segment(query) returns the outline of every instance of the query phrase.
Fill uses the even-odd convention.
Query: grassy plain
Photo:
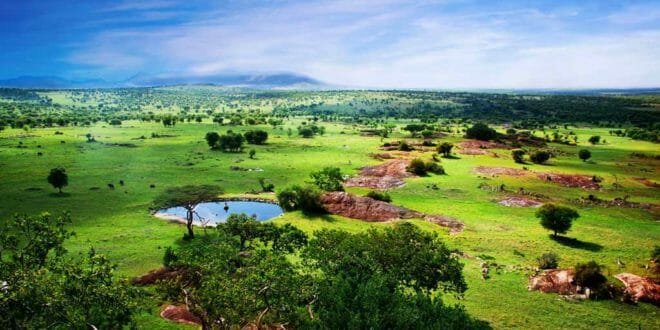
[[[184,227],[155,218],[148,212],[153,198],[168,186],[214,183],[223,186],[228,195],[240,195],[259,188],[258,178],[264,177],[278,188],[309,180],[309,173],[325,166],[336,166],[349,175],[357,174],[358,167],[380,163],[370,157],[384,141],[408,139],[408,134],[398,130],[388,139],[360,136],[356,127],[325,122],[326,134],[312,139],[286,136],[286,128],[295,129],[303,119],[286,120],[283,129],[259,126],[270,134],[267,146],[247,146],[256,150],[256,159],[249,159],[246,153],[225,153],[209,150],[203,138],[207,131],[245,131],[253,126],[218,126],[207,119],[202,123],[180,123],[170,129],[159,124],[126,120],[120,127],[103,126],[43,128],[24,130],[10,129],[0,132],[0,219],[7,220],[16,212],[29,213],[71,211],[76,236],[66,244],[71,254],[84,253],[91,247],[109,256],[117,265],[121,276],[134,276],[160,266],[164,248],[177,243],[184,233]],[[484,282],[480,275],[480,260],[463,258],[469,289],[464,299],[445,298],[464,304],[472,315],[488,321],[496,328],[660,328],[660,309],[647,304],[632,306],[613,301],[567,302],[555,295],[527,291],[527,279],[538,255],[550,251],[560,254],[560,267],[572,267],[575,263],[593,260],[605,265],[610,281],[617,282],[611,276],[625,271],[644,275],[649,252],[660,240],[658,217],[646,210],[615,207],[577,207],[581,216],[567,235],[583,242],[577,246],[566,246],[552,240],[534,216],[534,209],[505,207],[494,202],[506,195],[477,188],[482,181],[494,186],[502,184],[512,190],[521,188],[548,196],[549,200],[569,204],[571,199],[594,194],[603,199],[628,196],[630,201],[660,204],[658,189],[645,186],[632,178],[643,177],[659,183],[658,161],[629,157],[634,151],[658,156],[658,145],[608,135],[606,128],[571,128],[579,137],[580,147],[552,145],[566,154],[551,160],[549,165],[525,165],[534,171],[597,175],[604,178],[604,190],[596,191],[564,187],[537,179],[501,176],[483,179],[473,172],[475,166],[523,167],[513,162],[508,150],[495,150],[500,157],[459,155],[459,159],[443,159],[442,164],[449,175],[407,179],[406,185],[390,191],[394,204],[427,213],[449,215],[466,223],[465,232],[449,236],[444,228],[420,221],[414,221],[425,229],[436,231],[450,247],[501,264],[503,269]],[[357,231],[389,224],[372,224],[335,216],[311,217],[293,211],[277,218],[276,223],[291,223],[310,233],[323,227]],[[45,181],[49,168],[64,166],[69,174],[69,185],[61,196]],[[150,305],[151,310],[137,318],[142,328],[176,327],[157,318],[155,305]],[[577,150],[583,147],[592,151],[592,160],[584,163],[577,158]],[[594,146],[585,143],[590,135],[602,135],[608,143]],[[231,165],[264,170],[247,172],[230,170]],[[437,141],[459,142],[463,139],[457,134]],[[85,133],[92,133],[98,142],[86,143]],[[616,258],[625,262],[625,268],[617,267]],[[366,189],[348,189],[359,194],[367,193]],[[417,154],[430,160],[431,152]],[[616,180],[623,188],[614,189],[612,185]],[[108,190],[107,183],[114,183],[116,190]],[[166,137],[152,138],[152,132]],[[439,189],[428,188],[435,183]]]

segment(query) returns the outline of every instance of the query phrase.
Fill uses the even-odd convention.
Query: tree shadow
[[[62,198],[69,197],[72,195],[70,193],[66,192],[58,193],[60,192],[54,192],[49,194],[50,197]]]
[[[558,236],[556,237],[551,234],[550,237],[552,240],[562,245],[573,248],[581,249],[594,252],[602,251],[603,246],[599,244],[590,242],[581,241],[577,239],[563,236]]]
[[[442,158],[447,159],[461,159],[461,158],[452,154],[451,154],[447,156],[442,155],[444,156],[441,156]]]
[[[332,218],[330,214],[326,213],[311,213],[303,212],[303,214],[307,219],[308,220],[319,220],[332,223],[337,221],[333,218]]]

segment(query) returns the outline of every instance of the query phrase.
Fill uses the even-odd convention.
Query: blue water
[[[250,216],[255,215],[258,221],[267,221],[283,213],[283,209],[278,205],[269,203],[248,201],[225,201],[217,202],[201,203],[195,208],[194,221],[199,223],[202,217],[205,220],[210,220],[208,224],[220,223],[224,223],[230,214],[237,214],[244,213]],[[186,209],[182,207],[174,207],[160,210],[156,213],[175,216],[186,219]],[[225,212],[224,206],[227,204],[228,208]]]

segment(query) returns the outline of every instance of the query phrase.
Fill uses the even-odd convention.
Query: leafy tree
[[[488,141],[496,138],[497,134],[495,130],[491,128],[487,125],[483,123],[476,123],[466,131],[466,138]]]
[[[599,136],[592,136],[587,140],[593,145],[598,144],[600,141],[601,137]]]
[[[542,150],[537,150],[530,155],[530,160],[536,164],[542,164],[549,160],[551,155],[548,151]]]
[[[216,148],[220,140],[220,135],[216,132],[209,132],[205,134],[205,139],[210,148],[214,149],[215,148]]]
[[[245,140],[250,144],[254,144],[261,145],[265,143],[268,138],[268,134],[266,131],[260,130],[251,130],[244,133]]]
[[[56,218],[46,212],[37,217],[18,215],[0,233],[0,277],[3,281],[0,290],[0,329],[86,329],[91,328],[120,329],[131,324],[135,307],[132,302],[136,296],[136,291],[124,283],[113,280],[114,266],[104,257],[91,250],[87,258],[83,260],[64,259],[65,250],[62,243],[73,234],[63,227],[71,222],[68,212]]]
[[[520,163],[523,164],[525,163],[524,159],[525,151],[521,149],[514,149],[512,152],[512,157],[516,163]]]
[[[121,120],[117,119],[111,119],[109,123],[110,125],[115,126],[120,126],[122,124]]]
[[[365,233],[350,234],[344,231],[324,230],[317,232],[302,254],[303,260],[319,273],[318,300],[315,304],[314,313],[320,328],[390,329],[407,328],[441,329],[448,328],[487,328],[487,324],[476,321],[467,315],[463,308],[445,306],[440,298],[442,292],[461,296],[467,287],[462,275],[462,265],[450,251],[435,235],[423,231],[409,223],[397,223],[393,227],[382,230],[372,229]]]
[[[343,181],[343,177],[339,168],[335,167],[326,167],[321,170],[313,172],[309,175],[313,179],[313,183],[320,189],[324,191],[343,191],[344,189],[342,185]]]
[[[586,149],[583,149],[579,151],[579,157],[583,162],[591,158],[591,153],[590,151]]]
[[[219,148],[223,151],[236,152],[241,152],[244,141],[243,135],[229,131],[226,135],[221,135],[218,144]]]
[[[47,178],[48,183],[50,183],[54,188],[58,189],[59,193],[62,194],[62,188],[68,185],[68,175],[66,174],[66,170],[62,167],[58,167],[50,170],[50,172]]]
[[[427,125],[423,124],[409,124],[405,126],[402,129],[411,133],[411,137],[416,137],[418,132],[420,132],[424,131],[427,127]]]
[[[325,211],[322,206],[320,200],[320,193],[312,187],[306,186],[293,185],[286,188],[279,192],[278,191],[277,197],[279,204],[284,210],[288,211],[301,210],[307,213],[322,213]]]
[[[304,138],[310,138],[314,136],[314,133],[312,129],[308,127],[299,127],[298,130],[298,135],[299,135]]]
[[[554,232],[556,238],[558,233],[564,234],[571,228],[573,220],[577,219],[579,215],[577,211],[571,208],[550,203],[547,203],[537,210],[536,217],[541,219],[541,225],[545,228]]]
[[[449,157],[454,146],[453,145],[453,144],[447,142],[443,142],[438,148],[438,153],[444,154],[442,155],[445,157]]]
[[[263,192],[273,192],[274,190],[274,184],[265,182],[265,178],[260,178],[258,179],[259,185],[260,185]]]
[[[169,188],[154,200],[154,208],[184,207],[187,212],[186,216],[187,228],[188,232],[186,236],[190,239],[194,238],[193,224],[195,211],[196,206],[201,203],[211,201],[215,199],[224,192],[221,187],[213,185],[184,185],[186,186],[173,187]]]

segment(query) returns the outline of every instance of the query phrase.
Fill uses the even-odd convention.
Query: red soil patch
[[[201,319],[186,309],[185,307],[181,306],[168,305],[165,309],[163,309],[160,315],[164,319],[179,323],[198,325],[201,325],[202,323]]]
[[[413,175],[405,170],[411,161],[398,159],[379,165],[366,167],[362,168],[358,177],[348,179],[344,184],[348,187],[363,187],[379,189],[387,189],[402,186],[405,182],[401,179]]]
[[[503,167],[494,167],[478,166],[480,167],[475,167],[474,171],[479,174],[486,175],[497,175],[518,176],[522,176],[526,175],[530,172],[528,171],[511,168]]]
[[[469,140],[458,143],[459,150],[458,151],[459,154],[470,155],[480,155],[493,154],[490,152],[486,149],[511,149],[506,145],[502,144],[493,142],[485,141],[473,140]]]
[[[529,291],[535,291],[537,290],[546,293],[558,293],[563,295],[574,294],[577,292],[577,287],[572,284],[574,275],[574,271],[571,269],[553,269],[551,270],[547,270],[537,275],[530,278],[528,288]]]
[[[321,202],[324,208],[330,213],[339,215],[350,218],[372,222],[383,222],[402,219],[411,219],[416,218],[428,221],[450,229],[450,233],[454,234],[463,230],[464,224],[452,218],[439,215],[429,215],[390,204],[386,202],[380,201],[367,197],[356,196],[345,192],[332,192],[322,195]]]
[[[160,280],[167,280],[174,279],[183,273],[183,270],[179,269],[173,269],[165,267],[161,267],[161,268],[153,270],[145,274],[132,279],[132,284],[137,285],[150,285],[155,283]]]
[[[634,302],[639,302],[639,301],[652,303],[657,306],[660,306],[660,285],[651,279],[628,273],[622,273],[614,276],[616,278],[623,282],[626,288],[625,292],[629,294]]]
[[[502,200],[498,202],[498,204],[509,207],[538,207],[542,205],[543,203],[538,201],[524,198],[520,197],[511,197]]]
[[[566,187],[577,188],[590,189],[597,190],[601,188],[601,187],[598,183],[594,181],[592,176],[580,175],[561,174],[549,173],[537,173],[537,177],[540,179],[554,182]]]
[[[636,181],[648,187],[656,188],[660,188],[660,184],[652,181],[646,178],[632,178]]]

